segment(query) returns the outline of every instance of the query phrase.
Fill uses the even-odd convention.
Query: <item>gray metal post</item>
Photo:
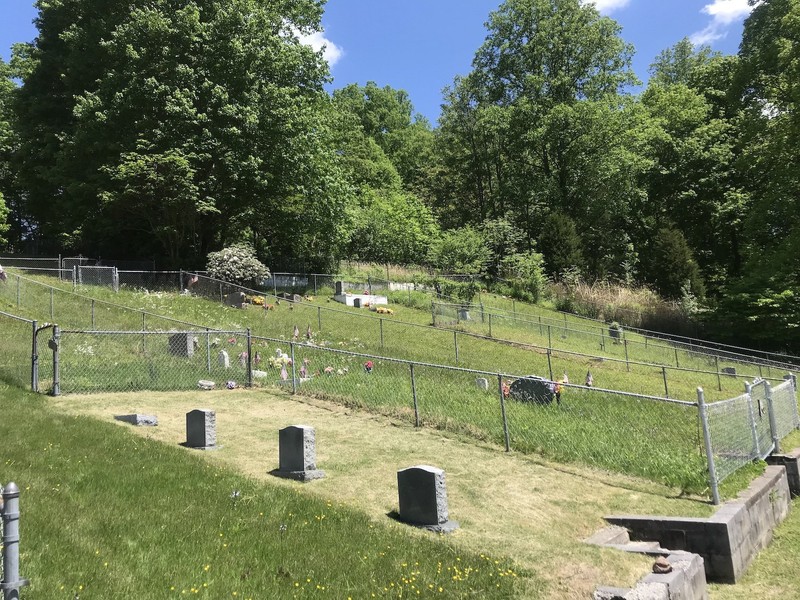
[[[145,314],[146,313],[142,312],[142,339],[143,345],[142,343],[143,354],[147,353],[146,352],[146,319]]]
[[[0,586],[3,590],[3,600],[19,600],[19,588],[28,585],[29,581],[19,578],[19,520],[20,516],[19,507],[19,488],[14,482],[10,482],[2,491],[3,505],[2,511],[3,531],[3,547],[2,551],[3,561],[3,580]]]
[[[321,331],[322,329],[321,322],[321,307],[318,307],[318,331],[322,332]]]
[[[415,376],[414,365],[412,362],[410,366],[411,384],[414,410],[415,420],[415,427],[420,427],[420,421],[418,405],[418,401]]]
[[[510,439],[505,408],[505,397],[503,392],[502,375],[498,373],[498,387],[500,402],[504,433],[505,447],[506,452],[510,452]]]
[[[77,266],[73,266],[72,271],[72,275],[73,291],[74,291],[77,285]]]
[[[297,383],[295,353],[295,343],[290,341],[290,353],[291,365],[292,387],[292,394],[296,394],[297,390]]]
[[[32,323],[32,344],[31,367],[31,388],[33,392],[38,392],[38,365],[37,338],[37,322],[35,319]]]
[[[773,453],[780,453],[780,440],[778,432],[772,394],[772,388],[770,383],[766,380],[765,385],[766,396],[769,415],[769,421],[773,445]]]
[[[317,275],[315,274],[313,275],[314,287],[314,293],[316,296],[318,287],[317,284]]]
[[[219,285],[220,303],[224,303],[223,292],[223,286],[221,282]]]
[[[54,290],[51,286],[50,291],[50,313],[51,321],[55,320],[54,315]]]
[[[713,505],[720,505],[720,499],[714,459],[709,425],[703,389],[698,386],[697,391],[699,414],[701,421],[703,432],[705,449],[708,466],[710,485],[712,493]]]
[[[60,396],[60,371],[59,356],[60,334],[60,329],[57,324],[53,326],[53,338],[50,340],[49,345],[53,352],[53,386],[51,394],[54,396]]]
[[[539,323],[540,335],[543,335],[542,320],[541,315],[539,315],[538,318]]]
[[[753,458],[761,458],[761,453],[759,439],[757,429],[755,414],[751,395],[752,387],[749,382],[745,382],[745,388],[747,400],[748,413],[753,444],[754,454]]]
[[[628,352],[628,343],[627,339],[624,339],[623,341],[625,353],[626,367],[627,371],[630,372],[630,366]]]
[[[719,365],[719,360],[718,355],[715,355],[715,366],[717,375],[718,385],[718,391],[722,391],[721,382],[720,370]]]
[[[184,273],[182,269],[180,270],[179,279],[180,293],[183,294],[184,290]]]
[[[95,301],[93,298],[91,301],[91,326],[92,330],[96,330],[95,319]]]
[[[547,352],[548,367],[549,373],[549,377],[552,382],[553,380],[553,372],[551,358],[551,349],[549,348],[548,347]]]
[[[211,356],[210,333],[210,329],[207,328],[206,342],[207,360],[207,369],[208,373],[211,373]]]
[[[16,303],[18,309],[20,306],[20,277],[21,276],[17,275],[16,280],[17,280],[16,291]]]
[[[548,340],[548,349],[549,351],[552,347],[552,344],[551,327],[549,324],[547,328]]]
[[[383,318],[379,318],[380,338],[380,346],[382,350],[384,347],[384,341]]]
[[[492,336],[492,313],[488,313],[489,334],[490,339]]]
[[[460,362],[459,361],[459,350],[457,338],[457,331],[453,331],[454,342],[455,358],[456,363]]]
[[[676,367],[680,368],[678,353],[678,349],[674,347],[674,351],[676,363]]]
[[[668,387],[667,376],[666,367],[662,365],[662,374],[664,383],[665,395],[666,398],[669,398]]]
[[[252,337],[251,330],[248,326],[246,330],[247,348],[246,346],[247,358],[246,370],[247,382],[247,386],[248,388],[252,387],[253,383],[252,354]],[[294,364],[292,365],[293,373],[293,384],[294,382]],[[293,351],[293,346],[292,349],[292,360],[294,360]]]
[[[788,375],[792,383],[793,396],[792,401],[793,416],[794,422],[794,427],[796,428],[800,427],[800,414],[798,411],[798,407],[796,395],[797,393],[797,380],[796,375],[790,372]]]
[[[432,324],[435,328],[436,324],[436,321],[435,302],[433,301],[431,302],[432,320]]]

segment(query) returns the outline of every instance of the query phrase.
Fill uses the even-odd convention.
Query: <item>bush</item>
[[[270,274],[268,268],[257,259],[252,248],[243,244],[237,244],[219,251],[210,253],[207,258],[207,270],[212,277],[225,281],[242,285],[251,284],[258,284]]]

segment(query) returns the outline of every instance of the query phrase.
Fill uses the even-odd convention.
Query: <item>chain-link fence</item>
[[[33,337],[36,326],[35,321],[27,320],[5,312],[0,311],[0,378],[13,385],[24,387],[30,386],[32,382],[32,370]],[[4,288],[6,284],[0,283],[0,291]]]

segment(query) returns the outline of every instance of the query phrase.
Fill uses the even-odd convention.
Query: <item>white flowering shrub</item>
[[[207,257],[207,270],[212,277],[225,281],[238,284],[248,284],[257,283],[270,275],[268,268],[256,258],[253,249],[243,244],[238,244],[215,252],[209,253]]]

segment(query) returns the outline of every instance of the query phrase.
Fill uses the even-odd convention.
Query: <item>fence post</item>
[[[251,329],[248,327],[246,330],[247,348],[246,346],[247,358],[247,366],[246,364],[247,372],[246,371],[247,378],[247,387],[251,388],[253,384],[252,354],[252,338]],[[292,361],[293,359],[293,347],[292,345]],[[294,363],[292,366],[294,376]],[[294,382],[294,377],[293,378],[293,384]]]
[[[95,322],[95,301],[93,298],[91,301],[91,329],[94,330],[96,329]]]
[[[220,303],[224,303],[223,292],[223,286],[221,282],[219,285]]]
[[[28,580],[20,579],[19,574],[19,520],[20,516],[19,505],[19,488],[14,482],[10,482],[2,491],[3,506],[2,510],[3,532],[3,547],[2,551],[3,561],[3,578],[2,587],[4,600],[19,600],[19,588],[29,585]]]
[[[547,355],[549,374],[550,381],[554,381],[553,376],[553,372],[551,360],[551,350],[549,347],[547,350]]]
[[[498,373],[498,387],[503,425],[505,444],[505,448],[506,452],[510,452],[510,439],[505,408],[505,398],[503,388],[502,375]]]
[[[16,289],[16,303],[18,309],[20,306],[20,277],[18,274],[16,277],[17,282]]]
[[[417,394],[415,377],[414,364],[411,362],[410,366],[411,384],[414,410],[415,420],[415,427],[420,427],[420,421],[418,405],[418,399]]]
[[[206,355],[207,361],[207,372],[211,374],[211,356],[210,333],[210,329],[206,327],[206,345],[207,357]]]
[[[142,346],[144,355],[146,352],[146,317],[144,312],[142,312],[142,338],[143,344]]]
[[[538,317],[540,333],[540,335],[543,335],[542,323],[542,319],[540,314]]]
[[[436,324],[436,321],[435,302],[433,301],[431,302],[432,320],[432,324],[435,328]]]
[[[720,370],[719,365],[719,359],[718,355],[715,355],[715,366],[717,375],[718,385],[718,391],[722,391],[721,382]]]
[[[184,290],[184,273],[182,269],[180,271],[179,277],[179,281],[180,293],[183,294]]]
[[[549,351],[552,347],[551,327],[550,325],[547,326],[548,342],[548,349]]]
[[[490,339],[492,336],[492,313],[488,313],[489,334]]]
[[[628,352],[628,342],[626,338],[623,341],[625,353],[626,367],[627,371],[630,372],[630,366]]]
[[[720,499],[712,446],[711,438],[708,420],[707,410],[704,397],[704,392],[702,388],[698,386],[697,391],[699,416],[700,416],[703,432],[705,449],[708,467],[710,484],[712,495],[713,505],[720,505]]]
[[[53,338],[50,340],[49,345],[53,352],[53,381],[52,396],[60,396],[60,366],[59,359],[60,329],[58,325],[54,325],[53,330]]]
[[[674,347],[674,351],[676,363],[676,367],[680,368],[679,362],[678,351],[677,346],[675,349]]]
[[[77,285],[77,277],[78,275],[77,266],[74,265],[72,269],[72,275],[73,291],[76,289]]]
[[[290,356],[291,366],[292,388],[292,394],[297,394],[297,380],[295,352],[295,342],[290,342]]]
[[[793,417],[794,421],[793,424],[795,428],[800,428],[800,413],[798,413],[798,408],[796,395],[797,391],[797,378],[792,372],[788,373],[789,378],[792,383],[792,401]]]
[[[485,321],[485,319],[484,306],[482,302],[480,303],[481,315],[481,322],[484,323]]]
[[[55,320],[54,315],[54,290],[51,286],[50,291],[50,313],[51,321]]]
[[[384,347],[384,338],[383,323],[384,319],[383,318],[379,318],[380,338],[380,346],[382,350]]]
[[[372,292],[371,281],[371,277],[368,273],[368,282],[367,280],[368,286],[368,291],[371,296]]]
[[[457,337],[457,331],[453,331],[454,342],[455,358],[456,363],[460,362],[459,361],[459,351]]]
[[[751,433],[755,454],[754,458],[761,458],[761,453],[759,439],[757,431],[755,416],[751,394],[752,390],[752,386],[749,382],[745,382],[745,388],[747,399],[748,414],[750,423]]]
[[[665,398],[669,398],[668,387],[667,376],[666,367],[662,365],[662,373],[664,384],[665,394]]]
[[[32,323],[32,344],[31,367],[31,388],[33,392],[38,392],[38,365],[37,338],[37,322],[35,319]]]
[[[318,311],[317,309],[318,315],[318,331],[322,332],[321,319],[321,307],[318,307]]]
[[[780,452],[780,441],[777,426],[772,395],[772,387],[769,381],[765,381],[765,388],[767,403],[769,414],[769,421],[773,445],[773,452],[776,453]]]

